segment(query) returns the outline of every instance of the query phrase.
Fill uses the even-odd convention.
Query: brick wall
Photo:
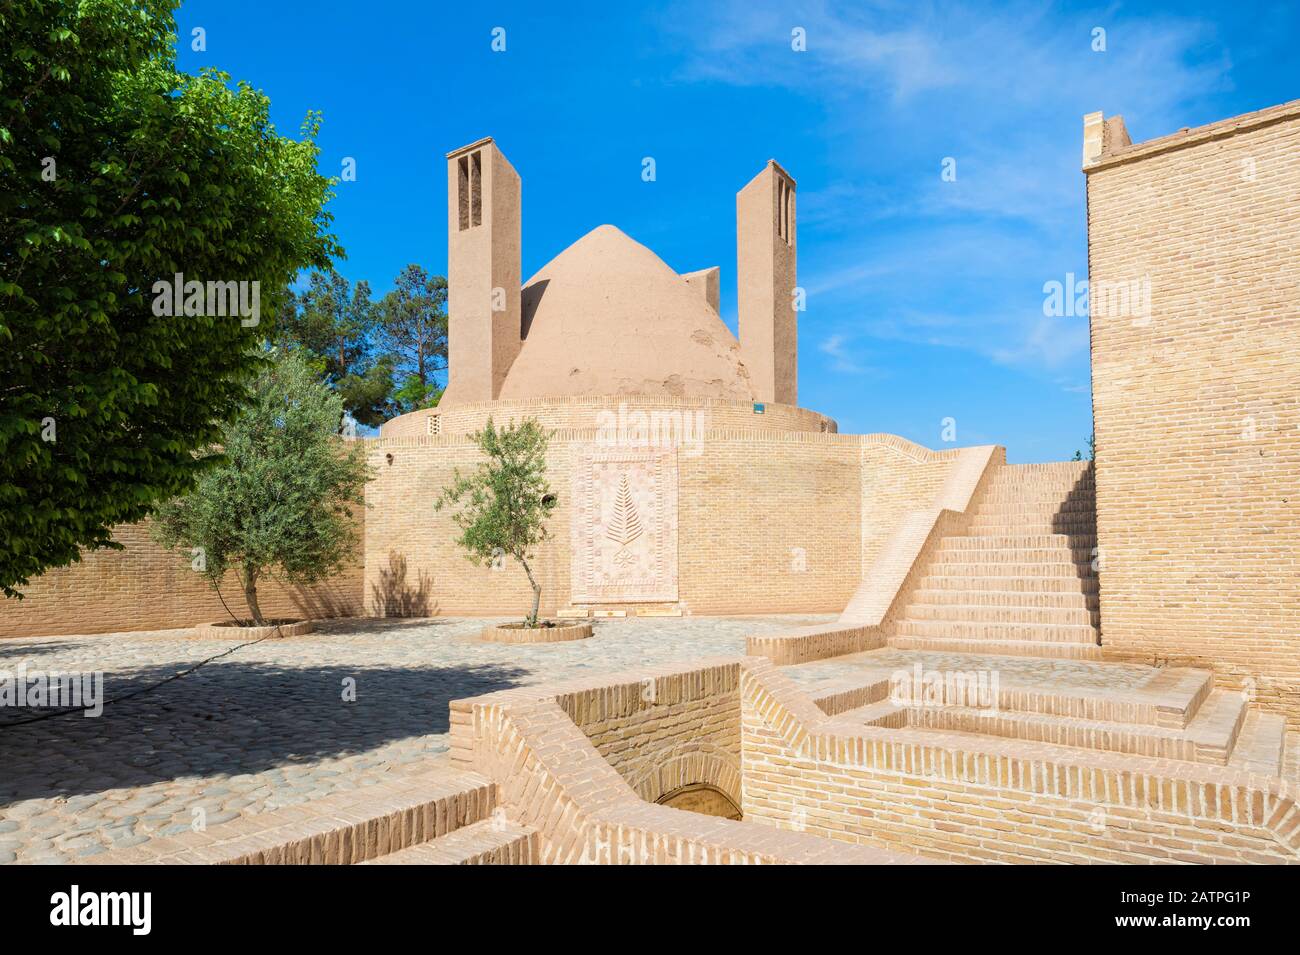
[[[864,443],[861,448],[861,496],[871,505],[863,508],[861,532],[862,566],[867,569],[874,563],[903,516],[909,511],[927,507],[933,503],[951,468],[952,456],[935,453],[890,435],[882,435],[879,442]]]
[[[555,701],[586,736],[603,759],[612,766],[642,799],[652,803],[686,786],[708,786],[724,794],[737,808],[741,805],[739,671],[734,665],[702,669],[689,680],[676,673],[669,677],[647,677],[632,683],[599,686],[558,695]]]
[[[745,437],[723,437],[707,442],[700,456],[679,458],[679,563],[682,599],[692,613],[839,612],[850,597],[861,576],[858,548],[861,498],[857,439],[828,435],[752,435]]]
[[[521,568],[510,559],[498,570],[472,564],[455,541],[459,533],[449,509],[434,510],[439,493],[454,480],[455,471],[470,472],[482,461],[482,454],[466,435],[431,438],[381,439],[372,444],[369,459],[375,477],[367,487],[365,612],[380,616],[418,616],[488,614],[524,615],[531,607],[532,591]],[[550,522],[551,540],[539,547],[532,568],[542,588],[542,613],[551,614],[567,602],[570,591],[569,535],[570,505],[567,494],[570,453],[565,441],[553,441],[548,454],[549,481],[559,501]]]
[[[672,721],[660,719],[666,707],[702,713],[711,697],[736,697],[738,668],[734,661],[699,661],[688,668],[663,668],[546,688],[518,688],[451,703],[451,760],[456,767],[470,769],[497,783],[499,803],[511,819],[538,831],[542,862],[615,864],[758,864],[762,863],[919,864],[919,857],[820,839],[806,833],[780,832],[771,827],[698,814],[647,802],[596,749],[604,718],[627,720],[630,739],[663,731]],[[722,702],[713,712],[734,721],[740,716],[736,707]],[[646,705],[641,699],[648,680],[659,703]]]
[[[862,580],[864,510],[873,534],[888,534],[908,494],[920,494],[930,504],[959,452],[930,452],[895,437],[720,429],[707,431],[699,447],[678,453],[678,562],[680,607],[690,614],[840,612]],[[448,511],[436,512],[432,504],[458,468],[469,471],[481,458],[467,435],[381,439],[372,444],[369,458],[377,476],[367,488],[366,605],[371,613],[394,615],[518,614],[527,608],[532,597],[522,570],[508,560],[500,571],[471,565],[455,542],[458,531]],[[595,440],[593,430],[558,430],[553,435],[548,458],[549,482],[559,501],[550,524],[552,539],[539,548],[535,569],[543,588],[542,611],[549,614],[569,605],[571,590],[570,494],[574,447]],[[908,449],[910,454],[863,452],[886,440]]]
[[[1038,743],[875,727],[826,716],[768,662],[748,660],[741,668],[743,818],[847,842],[961,862],[1058,863],[1300,863],[1300,810],[1280,779],[1265,780],[1252,773],[1195,763],[1175,764],[1125,754],[1076,752]]]
[[[688,613],[837,613],[860,585],[866,564],[901,520],[907,505],[930,507],[961,454],[956,451],[933,452],[890,435],[849,436],[810,430],[715,428],[678,453],[678,609]],[[286,590],[267,583],[262,602],[266,613],[317,617],[365,614],[403,616],[524,614],[532,594],[522,570],[509,560],[499,569],[473,565],[454,541],[459,533],[449,510],[435,511],[434,502],[459,469],[469,472],[482,458],[467,433],[377,439],[365,442],[372,473],[357,568],[316,588]],[[144,524],[118,529],[127,551],[88,554],[80,565],[46,574],[29,588],[27,600],[0,605],[0,634],[11,636],[184,627],[225,616],[218,599],[180,556],[167,553],[151,541]],[[571,602],[571,476],[576,449],[597,440],[594,429],[554,431],[548,458],[549,480],[559,502],[549,526],[553,537],[538,549],[534,570],[543,589],[542,613],[553,614]],[[221,590],[236,613],[243,612],[239,590],[233,578]],[[637,603],[616,605],[635,612]]]
[[[702,398],[674,398],[650,395],[584,396],[500,400],[491,402],[453,404],[409,413],[385,422],[381,429],[382,438],[410,437],[436,433],[445,435],[470,433],[481,428],[490,415],[498,425],[532,416],[548,429],[587,429],[597,427],[601,413],[617,416],[621,407],[629,414],[641,412],[648,414],[698,413],[705,429],[738,428],[779,431],[837,432],[836,422],[812,410],[776,403],[764,403],[762,414],[756,413],[754,403]],[[430,419],[438,419],[435,433]]]
[[[862,725],[851,716],[827,716],[767,660],[715,659],[549,686],[512,689],[451,703],[451,757],[455,767],[473,770],[495,781],[508,816],[540,831],[544,861],[646,862],[867,861],[862,853],[886,851],[890,861],[1138,863],[1300,863],[1300,810],[1287,783],[1233,768],[1106,752],[1080,751],[1034,742]],[[649,804],[627,777],[638,746],[655,755],[673,753],[674,723],[692,723],[679,739],[732,750],[738,718],[743,822],[720,820]]]
[[[197,623],[229,619],[229,615],[205,578],[191,569],[188,553],[166,551],[152,540],[147,522],[116,527],[113,538],[126,546],[124,551],[102,550],[85,553],[80,563],[48,571],[24,590],[24,600],[0,599],[0,637],[98,633],[192,627]],[[363,567],[360,558],[346,572],[312,587],[285,587],[269,579],[259,583],[259,603],[265,617],[295,616],[317,618],[355,615],[361,611]],[[241,586],[233,573],[221,583],[221,594],[233,613],[244,618],[248,613]]]
[[[1253,684],[1256,701],[1300,723],[1300,299],[1300,107],[1299,101],[1147,143],[1128,146],[1125,134],[1094,145],[1087,171],[1090,280],[1093,286],[1092,365],[1097,451],[1096,472],[1103,649],[1109,658],[1213,667],[1222,685]],[[1097,282],[1149,282],[1149,313],[1116,314],[1115,302],[1098,315]]]

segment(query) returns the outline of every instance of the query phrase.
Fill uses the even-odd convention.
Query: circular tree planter
[[[280,619],[269,621],[267,625],[262,626],[252,625],[251,621],[236,621],[230,620],[201,624],[195,627],[193,633],[197,637],[228,639],[234,638],[245,639],[258,639],[282,636],[287,637],[313,632],[314,628],[311,620]]]
[[[516,644],[555,643],[588,638],[592,636],[592,625],[588,623],[574,623],[570,624],[553,623],[536,627],[526,627],[522,624],[507,624],[485,627],[482,632],[482,638],[487,641]]]

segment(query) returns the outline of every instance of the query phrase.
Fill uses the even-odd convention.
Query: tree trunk
[[[534,627],[538,625],[538,619],[541,589],[540,585],[535,580],[526,560],[519,558],[521,564],[525,571],[533,591],[533,601],[531,614],[525,621],[526,626],[530,626]]]
[[[245,569],[243,574],[244,594],[254,624],[260,626],[265,624],[258,602],[256,585],[258,572],[254,569]]]

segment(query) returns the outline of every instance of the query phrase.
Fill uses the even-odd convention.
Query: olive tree
[[[532,608],[523,625],[537,627],[541,589],[529,561],[535,560],[534,548],[549,538],[546,522],[557,503],[545,478],[548,434],[534,418],[498,430],[490,417],[483,429],[472,436],[487,458],[472,474],[462,475],[458,468],[451,486],[444,489],[434,505],[439,510],[449,505],[457,508],[452,517],[462,531],[457,540],[471,562],[483,565],[509,556],[522,566],[533,592]]]
[[[297,352],[276,353],[256,378],[248,407],[226,431],[222,447],[191,493],[160,506],[155,527],[156,538],[166,547],[186,549],[198,559],[198,568],[215,587],[231,569],[238,575],[253,623],[265,623],[258,601],[258,583],[272,574],[291,584],[314,584],[339,571],[355,556],[358,540],[352,509],[364,506],[363,492],[368,473],[361,446],[338,437],[344,399],[319,380],[309,362]]]

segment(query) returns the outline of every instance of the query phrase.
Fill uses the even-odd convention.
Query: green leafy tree
[[[386,295],[381,302],[385,349],[393,358],[395,371],[400,383],[394,396],[400,413],[435,406],[442,395],[434,374],[446,369],[448,352],[447,281],[443,276],[432,276],[418,265],[409,264],[397,276],[394,290]]]
[[[248,409],[225,431],[222,450],[191,493],[160,506],[154,534],[165,547],[182,548],[201,557],[200,569],[215,587],[230,569],[237,572],[253,622],[264,623],[257,596],[259,582],[271,574],[293,584],[312,584],[340,571],[356,549],[357,535],[351,512],[364,504],[363,493],[368,471],[360,445],[343,443],[337,433],[343,411],[342,398],[323,384],[301,354],[279,352],[257,377]]]
[[[1087,459],[1090,461],[1095,460],[1095,433],[1087,439],[1088,452]],[[1072,459],[1075,462],[1084,460],[1083,451],[1076,450]]]
[[[483,565],[509,556],[520,563],[533,590],[532,610],[524,620],[525,626],[537,627],[541,590],[529,562],[534,559],[533,549],[549,537],[546,522],[557,503],[545,479],[548,434],[534,418],[497,431],[490,417],[483,429],[472,436],[488,459],[473,474],[463,475],[457,469],[453,484],[442,492],[434,505],[438,511],[449,504],[458,508],[452,517],[463,533],[456,539],[472,563]]]
[[[114,547],[112,526],[143,519],[157,503],[189,489],[207,463],[194,451],[216,443],[245,400],[249,379],[263,361],[255,347],[284,303],[284,290],[303,267],[325,267],[340,250],[328,231],[332,181],[317,173],[319,116],[309,113],[298,140],[279,135],[268,119],[268,97],[220,72],[187,75],[175,69],[175,0],[5,0],[0,3],[0,543],[0,589],[8,596],[48,568],[76,562],[84,548]],[[186,282],[239,283],[260,291],[260,304],[248,314],[173,313],[157,286],[179,273]]]

